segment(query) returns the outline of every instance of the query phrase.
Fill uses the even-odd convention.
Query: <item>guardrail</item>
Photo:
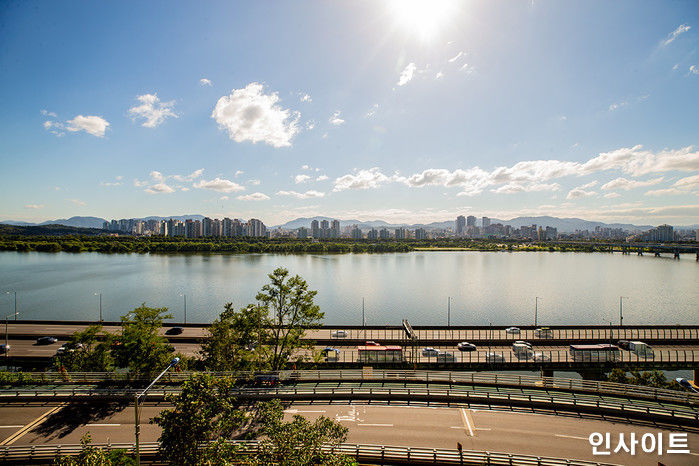
[[[481,372],[471,372],[395,370],[374,369],[369,372],[359,369],[344,369],[340,370],[288,370],[272,372],[168,372],[160,380],[158,385],[180,384],[196,374],[207,374],[217,377],[231,377],[245,381],[252,381],[256,375],[276,375],[280,382],[331,381],[371,381],[394,382],[404,381],[415,382],[481,385],[566,391],[668,402],[699,406],[699,395],[688,391],[684,392],[652,387],[590,380]],[[117,382],[131,383],[150,381],[148,377],[142,374],[126,372],[19,372],[14,374],[17,380],[27,383],[66,384],[87,384]]]
[[[470,450],[435,449],[414,447],[359,444],[341,444],[332,446],[328,445],[320,446],[323,452],[350,456],[361,462],[379,462],[385,464],[476,465],[488,464],[493,465],[526,466],[589,466],[607,464],[581,460]],[[76,456],[82,451],[81,445],[34,445],[30,446],[0,446],[0,461],[7,463],[23,461],[47,461],[59,456]],[[158,457],[159,443],[140,443],[139,449],[142,457],[154,459]],[[134,446],[131,442],[119,444],[92,444],[91,446],[104,450],[112,450],[121,449],[130,454],[134,454]],[[256,441],[230,441],[237,446],[242,454],[255,454],[260,446]]]
[[[639,403],[593,396],[563,396],[549,393],[497,392],[459,387],[453,388],[355,387],[313,387],[279,386],[271,388],[236,388],[229,393],[242,400],[260,401],[276,399],[287,401],[340,400],[401,401],[473,405],[474,404],[547,409],[570,412],[609,415],[682,425],[699,426],[699,410],[687,406],[664,405],[652,402]],[[49,400],[54,401],[66,400],[77,401],[131,401],[137,389],[113,389],[73,388],[69,389],[38,390],[24,389],[0,391],[0,400],[7,399],[27,401]],[[164,388],[154,388],[149,391],[149,400],[160,400],[179,393],[180,389]]]

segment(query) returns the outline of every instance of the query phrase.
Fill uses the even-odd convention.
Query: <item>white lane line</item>
[[[475,429],[474,427],[474,430],[479,431],[490,431],[493,429],[491,428],[480,428],[476,427]]]
[[[555,434],[556,437],[571,438],[571,439],[586,440],[586,441],[589,440],[588,437],[583,437],[575,436],[560,434]]]
[[[24,425],[0,425],[0,428],[19,428],[24,427]]]
[[[474,436],[471,424],[468,418],[466,410],[467,409],[460,409],[460,410],[465,424],[468,429],[470,436]]]
[[[298,413],[326,413],[326,410],[304,410],[288,409],[283,412],[293,414]]]
[[[121,426],[121,424],[117,424],[101,423],[94,423],[92,424],[88,424],[88,426],[108,427],[116,427]]]
[[[356,424],[359,426],[376,427],[392,427],[395,425],[393,424],[383,424],[365,423],[360,423]]]

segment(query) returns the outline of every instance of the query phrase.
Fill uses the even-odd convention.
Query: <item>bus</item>
[[[589,362],[602,362],[615,361],[619,358],[620,352],[619,347],[609,344],[589,344],[587,345],[570,345],[570,353],[574,361]]]
[[[369,345],[367,346],[358,346],[358,362],[365,363],[396,363],[403,362],[403,352],[401,346],[391,346]]]

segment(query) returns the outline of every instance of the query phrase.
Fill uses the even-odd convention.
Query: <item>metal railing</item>
[[[322,452],[354,457],[361,462],[371,462],[413,464],[497,465],[524,466],[583,466],[602,465],[607,463],[593,462],[582,460],[471,450],[458,450],[362,444],[342,444],[338,445],[321,445]],[[23,446],[0,446],[0,461],[7,463],[23,460],[45,461],[60,456],[76,456],[82,451],[82,445],[41,445]],[[255,441],[233,441],[229,442],[237,447],[240,454],[256,454],[260,445]],[[104,450],[124,450],[129,454],[133,454],[135,446],[131,443],[118,443],[116,444],[92,444],[91,446]],[[159,454],[159,443],[140,443],[141,456],[157,458]]]

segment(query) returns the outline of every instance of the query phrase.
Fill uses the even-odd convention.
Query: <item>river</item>
[[[624,324],[699,324],[699,265],[690,254],[678,261],[665,257],[594,253],[508,252],[419,252],[388,254],[296,255],[250,254],[246,255],[172,255],[36,253],[0,252],[0,291],[17,291],[20,319],[97,320],[101,292],[104,320],[114,320],[144,302],[149,306],[170,308],[175,321],[182,322],[186,294],[188,322],[211,322],[228,301],[240,306],[254,301],[255,294],[267,281],[266,275],[276,267],[284,267],[306,279],[311,289],[318,290],[316,301],[324,312],[326,324],[361,325],[363,297],[367,325],[399,324],[404,317],[415,325],[447,325],[448,300],[451,296],[451,325],[533,325],[537,295],[539,325],[619,323],[619,297],[623,296]],[[0,318],[14,312],[14,294],[0,294]]]

